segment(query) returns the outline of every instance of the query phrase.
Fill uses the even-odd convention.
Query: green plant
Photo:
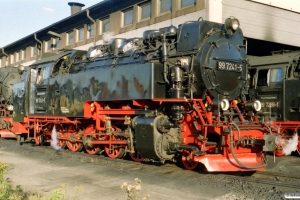
[[[0,182],[1,184],[4,180],[4,174],[7,170],[9,167],[9,165],[5,164],[0,161]]]
[[[75,186],[76,192],[74,197],[70,197],[67,191],[68,190],[68,186],[65,184],[61,184],[61,188],[59,189],[57,189],[52,192],[50,197],[43,197],[38,194],[30,197],[29,200],[69,200],[74,199],[72,200],[77,200],[78,198],[79,193],[83,190],[83,187],[81,186]]]
[[[125,182],[121,185],[121,189],[126,191],[124,192],[127,193],[127,200],[138,200],[139,198],[139,193],[141,189],[141,180],[137,178],[135,178],[135,185],[130,185],[126,182]],[[148,193],[146,196],[141,199],[143,200],[147,200],[151,197],[150,196]]]

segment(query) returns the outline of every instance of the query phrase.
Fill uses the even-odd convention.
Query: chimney
[[[81,11],[83,9],[81,8],[85,6],[85,5],[80,3],[74,2],[69,2],[68,4],[71,8],[71,15],[73,15]]]

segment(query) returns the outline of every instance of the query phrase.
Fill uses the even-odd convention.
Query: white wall
[[[291,45],[300,47],[300,14],[286,10],[258,3],[252,1],[240,0],[223,0],[223,21],[229,16],[234,16],[239,19],[241,26],[245,36],[256,39],[263,40]]]
[[[300,1],[298,0],[249,0],[252,1],[264,4],[275,7],[286,9],[291,11],[300,13]]]
[[[206,6],[205,11],[206,13],[205,18],[206,20],[221,23],[223,23],[222,18],[222,0],[206,0],[205,4]]]

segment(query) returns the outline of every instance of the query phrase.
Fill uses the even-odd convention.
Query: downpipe
[[[6,56],[6,60],[7,60],[9,56],[7,56],[9,55],[4,52],[4,48],[1,48],[2,53]]]
[[[87,8],[86,11],[86,13],[88,18],[93,22],[94,26],[94,37],[93,46],[97,45],[96,44],[96,29],[97,31],[96,25],[96,21],[91,17],[90,16],[90,12]]]
[[[41,48],[41,57],[39,58],[42,58],[43,50],[43,46],[42,42],[38,39],[37,40],[37,35],[38,34],[34,33],[34,39],[40,44]],[[38,54],[38,51],[37,49],[37,53]],[[37,57],[39,56],[37,55]]]

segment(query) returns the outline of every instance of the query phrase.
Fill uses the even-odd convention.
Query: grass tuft
[[[127,195],[127,200],[139,200],[139,193],[141,189],[141,180],[137,178],[133,179],[135,180],[135,184],[133,185],[131,185],[126,182],[125,182],[121,185],[121,189],[124,190]],[[150,196],[148,193],[146,196],[141,199],[143,200],[147,200],[151,197]]]

